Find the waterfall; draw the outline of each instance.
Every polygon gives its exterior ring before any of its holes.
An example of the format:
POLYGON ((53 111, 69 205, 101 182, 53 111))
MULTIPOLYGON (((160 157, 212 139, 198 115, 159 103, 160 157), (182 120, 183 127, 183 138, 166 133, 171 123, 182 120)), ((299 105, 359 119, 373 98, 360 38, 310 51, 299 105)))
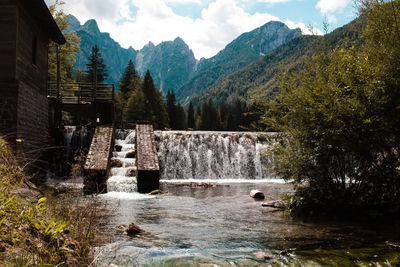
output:
POLYGON ((113 152, 112 165, 113 165, 110 171, 110 176, 107 181, 107 191, 112 194, 116 192, 131 193, 136 191, 137 185, 135 173, 136 169, 135 164, 135 158, 127 157, 127 154, 135 150, 135 130, 116 130, 115 151, 113 152))
POLYGON ((266 180, 275 178, 267 168, 267 164, 269 160, 265 153, 275 138, 275 133, 225 132, 201 132, 167 131, 161 132, 155 132, 159 158, 161 179, 166 180, 178 180, 185 179, 208 180, 224 179, 243 180, 266 180))

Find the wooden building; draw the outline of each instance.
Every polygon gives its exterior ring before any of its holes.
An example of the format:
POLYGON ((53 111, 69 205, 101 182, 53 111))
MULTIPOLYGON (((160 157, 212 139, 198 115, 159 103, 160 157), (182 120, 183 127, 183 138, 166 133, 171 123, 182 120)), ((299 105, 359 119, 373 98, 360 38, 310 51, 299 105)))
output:
POLYGON ((5 136, 11 144, 15 144, 16 140, 20 141, 21 146, 27 150, 32 150, 48 146, 49 110, 49 105, 47 97, 48 63, 48 49, 49 39, 63 45, 66 41, 43 0, 0 0, 0 121, 0 135, 5 136))

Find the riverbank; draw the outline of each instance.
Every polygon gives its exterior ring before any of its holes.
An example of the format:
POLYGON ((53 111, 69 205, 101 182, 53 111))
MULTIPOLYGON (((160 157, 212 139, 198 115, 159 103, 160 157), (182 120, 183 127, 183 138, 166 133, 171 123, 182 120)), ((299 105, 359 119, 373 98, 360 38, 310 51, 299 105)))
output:
POLYGON ((0 138, 0 261, 0 266, 87 266, 93 262, 93 252, 92 248, 95 244, 97 231, 96 208, 88 202, 84 203, 71 201, 71 198, 58 198, 56 190, 39 189, 29 182, 29 177, 19 168, 13 154, 5 142, 0 138))

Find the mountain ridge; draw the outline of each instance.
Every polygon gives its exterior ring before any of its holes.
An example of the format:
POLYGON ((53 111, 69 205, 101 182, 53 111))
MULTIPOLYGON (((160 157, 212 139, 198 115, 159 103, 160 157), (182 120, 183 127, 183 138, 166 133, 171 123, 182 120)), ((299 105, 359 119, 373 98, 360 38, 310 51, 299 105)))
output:
POLYGON ((232 73, 246 66, 264 55, 275 48, 297 36, 301 35, 299 29, 292 30, 284 23, 276 21, 271 21, 253 30, 242 34, 231 42, 214 56, 208 59, 202 59, 197 65, 196 75, 184 85, 176 91, 177 101, 182 103, 187 104, 191 97, 198 94, 203 90, 232 73))
POLYGON ((231 74, 217 83, 209 87, 191 99, 196 106, 209 99, 213 100, 215 104, 227 103, 231 103, 238 98, 245 101, 249 99, 251 95, 259 95, 267 99, 278 92, 276 74, 280 73, 280 66, 283 65, 290 71, 300 68, 304 62, 304 57, 313 53, 315 40, 319 40, 324 42, 328 49, 341 48, 345 48, 354 45, 359 46, 363 41, 359 38, 360 27, 364 24, 364 18, 358 18, 322 37, 318 36, 310 36, 304 35, 296 37, 275 49, 263 57, 253 62, 244 68, 236 72, 231 74))

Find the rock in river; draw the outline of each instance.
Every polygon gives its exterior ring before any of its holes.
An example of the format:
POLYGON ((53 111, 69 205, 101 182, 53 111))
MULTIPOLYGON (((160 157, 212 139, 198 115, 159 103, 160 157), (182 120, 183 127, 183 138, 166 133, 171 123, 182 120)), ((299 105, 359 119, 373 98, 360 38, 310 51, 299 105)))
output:
POLYGON ((144 230, 140 228, 140 227, 133 223, 132 223, 127 227, 126 232, 129 236, 133 236, 137 234, 143 233, 144 231, 144 230))
POLYGON ((258 190, 251 190, 250 195, 252 198, 259 199, 263 199, 265 198, 264 193, 258 190))

